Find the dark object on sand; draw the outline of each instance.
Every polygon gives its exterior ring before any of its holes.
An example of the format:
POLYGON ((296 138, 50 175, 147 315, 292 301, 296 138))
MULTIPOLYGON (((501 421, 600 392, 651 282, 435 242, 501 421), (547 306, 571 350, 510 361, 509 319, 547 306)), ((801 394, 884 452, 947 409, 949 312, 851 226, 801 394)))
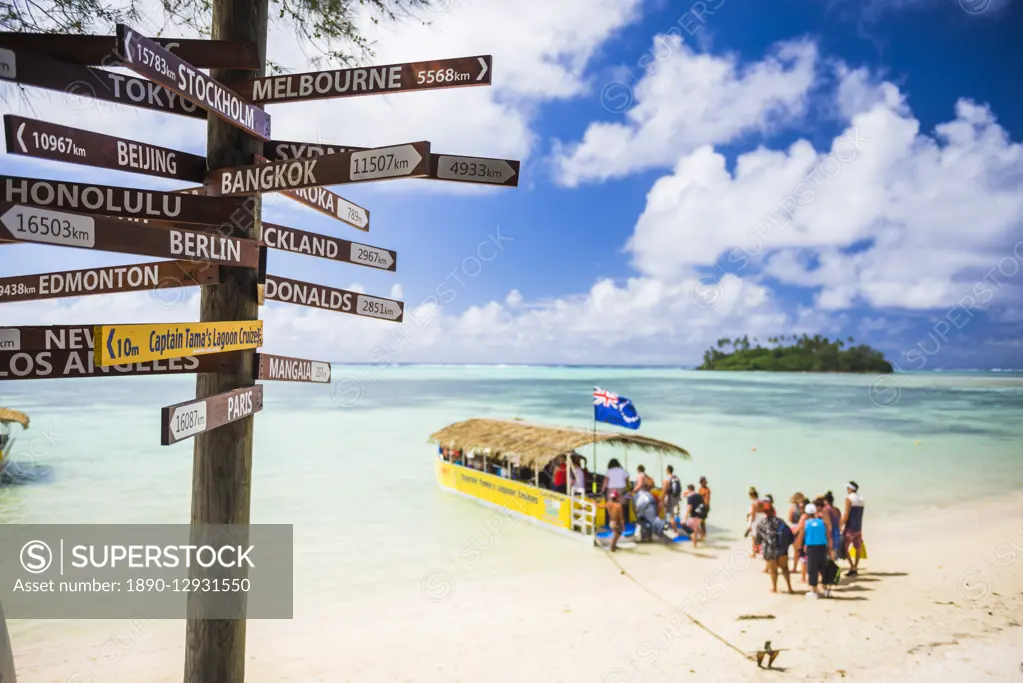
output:
POLYGON ((776 619, 775 615, 769 615, 742 615, 737 618, 739 620, 767 620, 776 619))
POLYGON ((767 668, 771 668, 778 656, 783 649, 775 650, 771 648, 771 641, 766 641, 763 649, 757 652, 755 658, 759 668, 763 668, 763 661, 766 656, 767 658, 767 668))

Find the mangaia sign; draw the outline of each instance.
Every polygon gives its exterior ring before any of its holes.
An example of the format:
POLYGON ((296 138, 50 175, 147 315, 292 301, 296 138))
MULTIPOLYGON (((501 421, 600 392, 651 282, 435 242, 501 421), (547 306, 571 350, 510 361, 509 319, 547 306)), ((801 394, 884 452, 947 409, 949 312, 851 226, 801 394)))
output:
POLYGON ((254 385, 195 400, 164 407, 161 414, 161 445, 170 445, 204 432, 210 431, 229 423, 242 419, 262 410, 263 406, 263 385, 254 385))
POLYGON ((188 323, 118 325, 96 325, 94 333, 95 345, 94 352, 97 365, 104 366, 176 358, 229 351, 251 349, 263 346, 263 321, 235 321, 188 323))
POLYGON ((258 370, 256 378, 260 380, 323 383, 329 383, 331 379, 331 366, 329 362, 303 359, 256 352, 255 357, 255 364, 258 370))

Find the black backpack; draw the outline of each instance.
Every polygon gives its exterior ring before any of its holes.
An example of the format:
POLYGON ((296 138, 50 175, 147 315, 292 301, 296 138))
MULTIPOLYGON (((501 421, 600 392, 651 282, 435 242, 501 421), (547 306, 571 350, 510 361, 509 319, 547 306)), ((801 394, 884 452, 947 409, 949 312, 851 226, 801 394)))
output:
POLYGON ((794 541, 794 536, 790 526, 780 519, 778 519, 778 528, 777 532, 778 536, 778 547, 780 552, 787 553, 788 549, 794 541))
POLYGON ((681 483, 678 477, 674 475, 672 475, 669 486, 669 495, 677 498, 681 497, 682 488, 681 483))

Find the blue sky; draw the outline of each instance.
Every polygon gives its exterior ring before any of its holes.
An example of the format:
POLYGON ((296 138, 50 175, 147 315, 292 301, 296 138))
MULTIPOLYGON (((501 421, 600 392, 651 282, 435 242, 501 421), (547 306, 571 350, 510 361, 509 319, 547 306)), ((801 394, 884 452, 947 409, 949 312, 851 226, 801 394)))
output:
MULTIPOLYGON (((1023 68, 1023 2, 1002 0, 746 1, 565 0, 556 6, 537 0, 516 5, 480 0, 442 0, 434 13, 373 30, 378 64, 493 53, 493 87, 270 106, 276 138, 366 146, 430 139, 436 152, 523 159, 520 187, 493 189, 417 180, 332 188, 372 212, 367 235, 278 196, 267 202, 267 220, 398 250, 397 274, 278 252, 269 255, 273 274, 405 300, 406 321, 403 326, 281 304, 264 307, 269 352, 331 360, 413 362, 692 363, 719 337, 806 333, 857 337, 906 368, 1023 367, 1023 103, 1016 83, 1023 68)), ((5 85, 7 111, 202 154, 206 129, 200 121, 38 92, 24 98, 5 85)), ((181 290, 180 296, 136 294, 5 305, 4 325, 195 320, 198 290, 181 290)), ((139 262, 146 258, 23 245, 0 250, 0 276, 139 262)), ((4 174, 170 189, 183 185, 144 176, 3 156, 4 174)), ((309 51, 280 26, 271 34, 270 57, 296 70, 306 70, 309 51)))

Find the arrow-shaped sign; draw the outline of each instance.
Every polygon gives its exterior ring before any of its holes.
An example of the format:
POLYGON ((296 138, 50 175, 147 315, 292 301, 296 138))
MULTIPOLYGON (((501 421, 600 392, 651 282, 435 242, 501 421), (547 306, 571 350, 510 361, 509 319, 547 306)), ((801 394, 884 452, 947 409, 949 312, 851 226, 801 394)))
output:
POLYGON ((425 141, 401 145, 306 158, 219 169, 209 172, 205 183, 206 195, 210 197, 239 196, 377 180, 419 177, 427 174, 427 160, 430 156, 430 143, 425 141))
POLYGON ((270 139, 270 117, 261 109, 255 106, 221 83, 148 38, 139 35, 126 25, 117 23, 117 55, 125 60, 127 67, 142 76, 162 85, 173 92, 233 125, 265 141, 270 139))
POLYGON ((26 127, 26 123, 22 122, 18 128, 17 133, 17 141, 23 153, 28 154, 28 149, 24 142, 23 137, 23 133, 26 127))
POLYGON ((484 55, 449 59, 283 75, 256 78, 230 84, 235 90, 254 103, 275 103, 349 97, 367 95, 473 86, 490 85, 492 76, 492 56, 484 55))
POLYGON ((161 412, 161 445, 170 445, 191 437, 248 417, 263 409, 263 385, 254 385, 195 400, 164 407, 161 412))
POLYGON ((265 287, 265 299, 320 308, 331 311, 400 322, 403 318, 403 302, 370 296, 355 292, 280 277, 267 275, 265 287))
POLYGON ((333 237, 304 231, 264 222, 262 234, 263 242, 270 248, 387 270, 395 271, 396 252, 372 246, 364 245, 333 237))

